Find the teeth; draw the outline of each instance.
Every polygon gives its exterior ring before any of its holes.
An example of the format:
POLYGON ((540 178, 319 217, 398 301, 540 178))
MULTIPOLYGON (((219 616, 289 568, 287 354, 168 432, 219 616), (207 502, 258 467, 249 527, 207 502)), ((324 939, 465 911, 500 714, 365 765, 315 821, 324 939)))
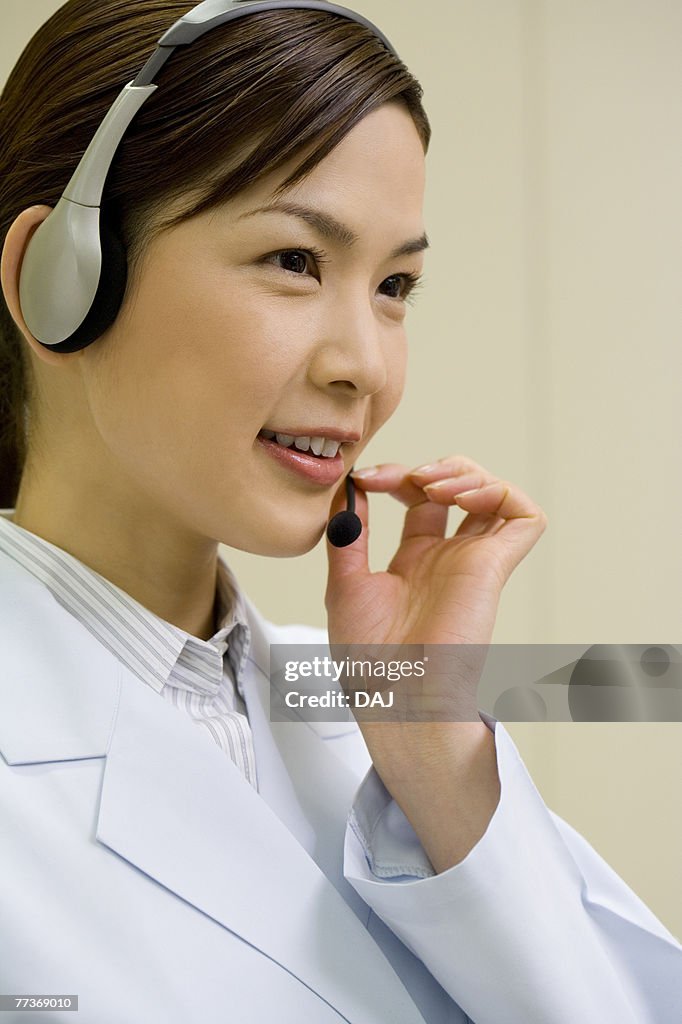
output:
POLYGON ((287 447, 294 445, 297 449, 303 452, 310 450, 317 456, 332 458, 336 456, 341 445, 338 441, 318 436, 314 437, 306 436, 296 437, 263 429, 260 433, 266 438, 271 439, 275 438, 280 445, 287 447))
POLYGON ((341 443, 329 439, 325 441, 323 450, 322 451, 322 455, 325 457, 335 457, 338 452, 341 443))

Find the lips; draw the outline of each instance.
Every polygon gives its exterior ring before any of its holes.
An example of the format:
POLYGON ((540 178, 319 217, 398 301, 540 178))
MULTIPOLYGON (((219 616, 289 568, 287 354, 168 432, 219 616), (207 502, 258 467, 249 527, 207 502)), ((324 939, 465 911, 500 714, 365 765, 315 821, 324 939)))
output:
POLYGON ((340 450, 334 458, 318 457, 311 453, 305 453, 293 447, 286 448, 273 439, 268 439, 259 434, 257 440, 263 451, 278 463, 281 467, 285 468, 294 474, 307 480, 323 486, 329 486, 338 482, 345 473, 345 463, 340 450))

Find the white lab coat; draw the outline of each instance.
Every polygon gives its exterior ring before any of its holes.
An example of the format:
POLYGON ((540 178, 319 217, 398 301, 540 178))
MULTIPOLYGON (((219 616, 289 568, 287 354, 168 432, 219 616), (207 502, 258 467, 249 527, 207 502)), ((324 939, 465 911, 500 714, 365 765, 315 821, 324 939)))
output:
POLYGON ((413 831, 378 779, 356 726, 269 722, 269 643, 327 642, 323 629, 267 623, 247 599, 253 641, 244 685, 258 768, 259 794, 246 782, 227 756, 182 712, 162 700, 114 657, 23 568, 0 552, 0 993, 78 994, 80 1012, 3 1013, 2 1021, 107 1024, 466 1024, 673 1024, 682 1008, 682 947, 579 834, 545 807, 503 725, 494 722, 502 798, 485 835, 461 863, 437 876, 388 881, 374 876, 365 854, 375 863, 429 864, 413 831))

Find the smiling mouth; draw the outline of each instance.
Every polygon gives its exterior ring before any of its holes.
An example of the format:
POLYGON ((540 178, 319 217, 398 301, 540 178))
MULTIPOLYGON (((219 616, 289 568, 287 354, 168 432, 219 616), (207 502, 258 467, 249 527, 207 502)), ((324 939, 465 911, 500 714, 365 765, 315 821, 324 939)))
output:
POLYGON ((331 439, 308 437, 309 436, 296 438, 292 435, 280 434, 263 427, 258 436, 275 444, 284 449, 289 449, 299 454, 322 460, 335 460, 344 447, 344 443, 331 439))
POLYGON ((337 484, 346 472, 345 460, 340 449, 334 456, 315 455, 312 451, 304 451, 292 445, 284 445, 278 442, 275 437, 269 439, 260 432, 256 442, 267 457, 289 473, 320 486, 329 487, 337 484))

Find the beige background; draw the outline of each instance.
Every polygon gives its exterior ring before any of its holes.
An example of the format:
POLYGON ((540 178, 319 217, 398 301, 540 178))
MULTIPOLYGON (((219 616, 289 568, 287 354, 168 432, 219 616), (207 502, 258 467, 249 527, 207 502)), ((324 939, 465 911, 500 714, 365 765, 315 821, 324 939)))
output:
MULTIPOLYGON (((433 129, 425 223, 433 246, 426 263, 426 285, 409 317, 411 352, 408 387, 400 410, 366 452, 361 464, 395 460, 413 466, 453 453, 466 453, 494 472, 523 486, 547 511, 551 525, 504 589, 494 640, 507 643, 677 643, 681 648, 682 478, 679 465, 682 327, 682 104, 682 3, 659 0, 432 0, 426 5, 393 0, 356 0, 356 7, 383 28, 422 84, 433 129)), ((510 724, 508 728, 547 804, 581 832, 678 937, 682 937, 682 833, 679 788, 682 777, 682 724, 510 724)), ((272 621, 324 625, 325 542, 299 560, 268 560, 227 549, 229 560, 249 594, 272 621)), ((0 0, 0 76, 3 80, 37 26, 61 5, 57 0, 0 0)), ((399 542, 403 509, 384 495, 371 497, 371 569, 384 569, 399 542)), ((462 513, 451 512, 451 533, 462 513)))

